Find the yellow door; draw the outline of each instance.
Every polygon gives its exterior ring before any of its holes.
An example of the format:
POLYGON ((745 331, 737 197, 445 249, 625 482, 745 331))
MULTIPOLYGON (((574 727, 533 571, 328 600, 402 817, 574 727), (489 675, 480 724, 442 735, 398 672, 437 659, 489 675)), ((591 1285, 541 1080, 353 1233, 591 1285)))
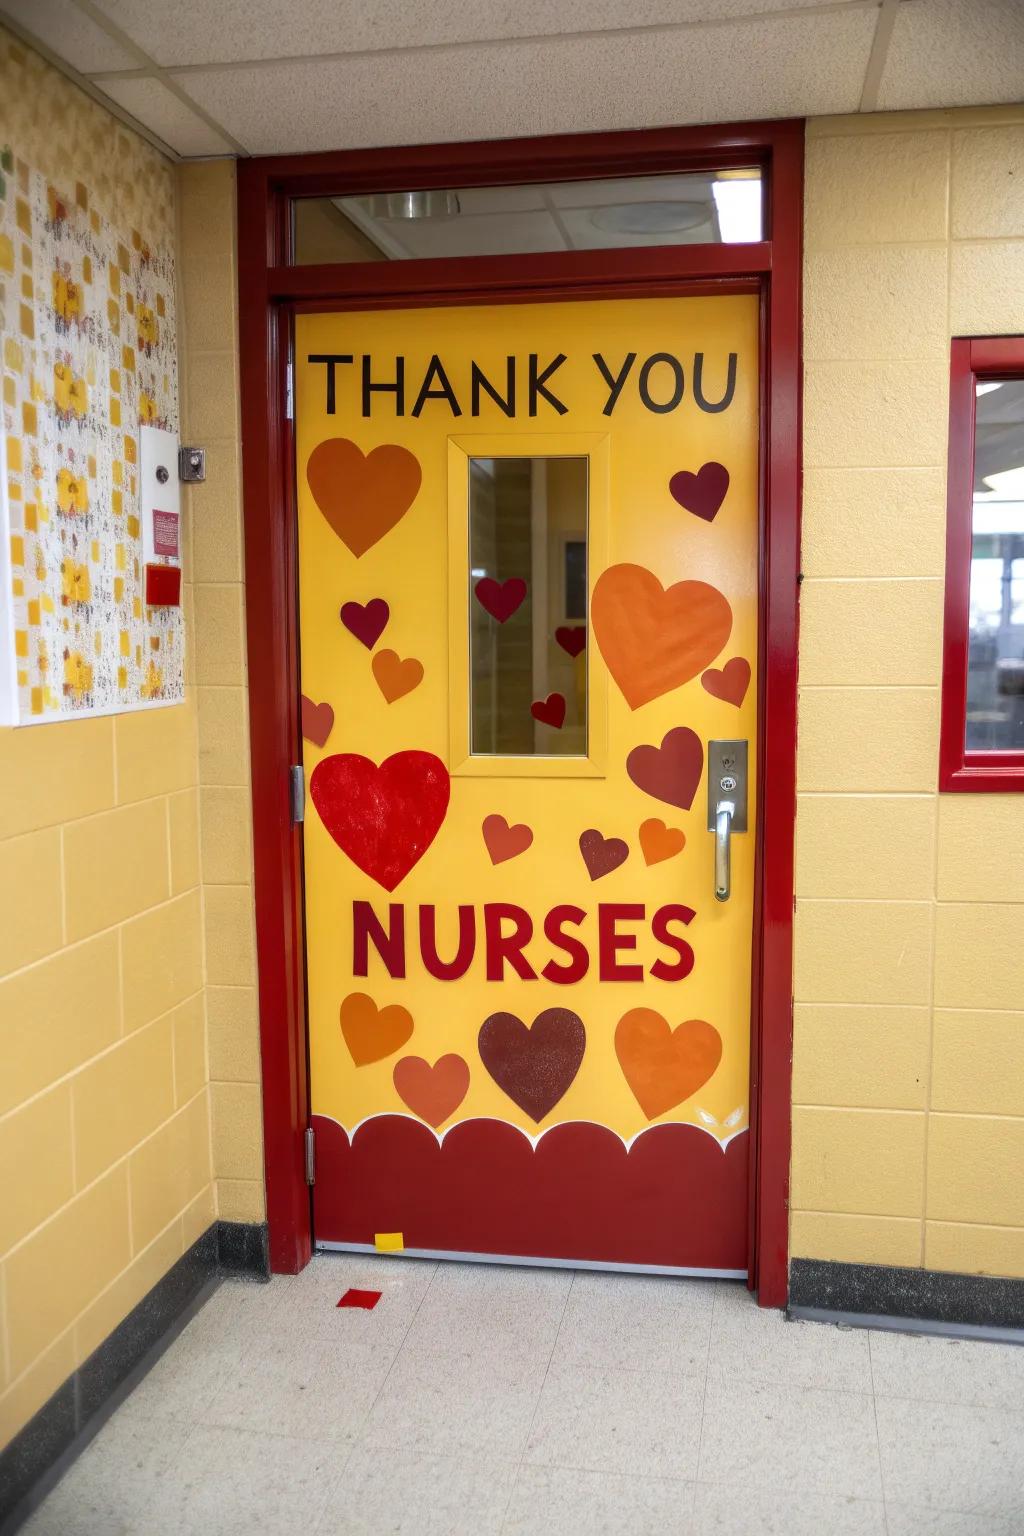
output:
POLYGON ((749 1050, 757 711, 758 302, 753 295, 310 314, 296 318, 296 421, 304 755, 308 790, 304 843, 311 1094, 316 1139, 315 1238, 319 1245, 734 1273, 747 1270, 749 1050))

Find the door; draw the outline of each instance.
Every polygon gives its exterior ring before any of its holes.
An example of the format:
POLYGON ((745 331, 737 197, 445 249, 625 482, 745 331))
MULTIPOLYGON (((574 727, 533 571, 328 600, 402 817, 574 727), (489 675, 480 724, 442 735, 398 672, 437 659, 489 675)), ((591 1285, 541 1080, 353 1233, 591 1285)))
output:
POLYGON ((315 1136, 314 1233, 318 1246, 733 1274, 746 1272, 751 951, 754 898, 758 597, 758 298, 724 295, 299 315, 295 335, 302 713, 307 794, 304 848, 311 1098, 315 1136))

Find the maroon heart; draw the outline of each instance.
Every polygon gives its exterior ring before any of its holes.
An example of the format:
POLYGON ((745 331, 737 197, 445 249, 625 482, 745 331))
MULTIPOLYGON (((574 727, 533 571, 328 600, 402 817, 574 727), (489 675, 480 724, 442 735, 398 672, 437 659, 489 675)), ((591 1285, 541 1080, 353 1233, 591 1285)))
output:
POLYGON ((474 590, 481 605, 488 613, 500 623, 504 623, 520 606, 525 599, 527 588, 525 580, 518 577, 511 577, 500 583, 494 578, 484 577, 476 583, 474 590))
POLYGON ((644 792, 666 803, 688 810, 691 806, 703 772, 704 755, 702 742, 695 732, 687 727, 677 727, 666 733, 659 747, 646 744, 638 746, 629 753, 626 764, 628 777, 644 792))
POLYGON ((566 710, 566 701, 563 695, 559 693, 550 693, 544 701, 536 701, 531 704, 531 714, 535 720, 557 729, 561 728, 564 722, 566 710))
POLYGON ((586 1031, 577 1013, 555 1006, 539 1013, 529 1028, 513 1013, 499 1012, 488 1017, 479 1030, 478 1049, 485 1068, 504 1093, 538 1125, 567 1092, 581 1065, 586 1045, 586 1031))
POLYGON ((586 644, 586 626, 561 626, 556 629, 555 633, 556 643, 574 659, 582 652, 586 644))
POLYGON ((729 486, 730 478, 728 470, 720 463, 713 461, 704 464, 696 474, 689 471, 679 471, 671 477, 669 485, 670 492, 675 501, 685 509, 704 520, 712 522, 721 507, 729 486))
POLYGON ((352 601, 345 603, 340 610, 340 618, 345 627, 371 651, 387 625, 390 615, 389 604, 382 598, 373 598, 365 605, 352 601))
POLYGON ((581 834, 579 840, 580 851, 591 880, 597 880, 624 863, 629 853, 629 846, 624 840, 616 838, 605 838, 598 829, 588 829, 581 834))
POLYGON ((318 747, 323 747, 330 735, 334 722, 334 711, 329 702, 316 703, 305 695, 301 695, 301 706, 300 710, 302 735, 318 747))

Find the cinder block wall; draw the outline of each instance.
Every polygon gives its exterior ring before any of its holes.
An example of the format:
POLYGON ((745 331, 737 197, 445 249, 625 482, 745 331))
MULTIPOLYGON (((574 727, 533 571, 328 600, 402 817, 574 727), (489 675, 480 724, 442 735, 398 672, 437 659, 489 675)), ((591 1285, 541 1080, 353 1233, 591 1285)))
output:
POLYGON ((1024 1277, 1024 795, 937 795, 944 559, 949 340, 952 335, 1024 333, 1024 110, 982 109, 815 120, 808 125, 805 206, 805 469, 801 630, 791 1253, 803 1256, 1024 1277))

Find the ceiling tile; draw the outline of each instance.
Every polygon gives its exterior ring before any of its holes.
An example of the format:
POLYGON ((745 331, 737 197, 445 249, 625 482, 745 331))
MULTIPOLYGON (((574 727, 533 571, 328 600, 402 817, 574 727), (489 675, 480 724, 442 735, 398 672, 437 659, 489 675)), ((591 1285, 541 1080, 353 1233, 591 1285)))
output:
POLYGON ((880 110, 993 104, 1019 101, 1024 90, 1024 0, 904 0, 897 14, 876 104, 880 110))
POLYGON ((3 12, 16 23, 80 73, 85 74, 97 71, 136 68, 139 62, 137 56, 112 39, 70 0, 3 0, 3 12))
POLYGON ((597 130, 855 111, 876 23, 874 10, 862 9, 782 17, 665 34, 635 34, 399 53, 394 55, 284 63, 196 72, 180 77, 191 95, 252 153, 289 153, 337 148, 597 130))
POLYGON ((100 89, 182 156, 212 156, 234 154, 233 146, 212 129, 159 80, 151 77, 98 81, 100 89))

